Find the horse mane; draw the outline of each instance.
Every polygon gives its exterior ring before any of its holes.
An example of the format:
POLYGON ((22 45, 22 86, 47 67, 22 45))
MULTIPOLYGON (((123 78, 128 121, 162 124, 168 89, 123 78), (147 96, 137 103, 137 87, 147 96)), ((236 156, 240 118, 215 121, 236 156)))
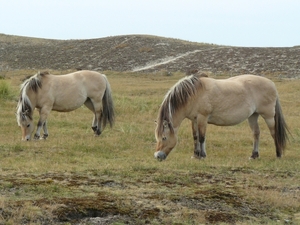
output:
POLYGON ((37 93, 40 88, 42 88, 42 78, 50 73, 46 71, 47 72, 39 72, 36 74, 30 77, 23 82, 20 87, 20 95, 17 107, 17 119, 19 122, 22 118, 23 121, 27 115, 31 120, 32 118, 32 114, 34 109, 32 107, 31 102, 27 94, 27 90, 31 90, 35 93, 37 93))
POLYGON ((201 80, 200 81, 200 76, 190 75, 178 81, 167 93, 161 105, 157 122, 158 126, 157 134, 160 136, 162 135, 164 127, 163 125, 164 121, 167 121, 169 127, 171 132, 174 133, 174 129, 172 123, 172 116, 176 111, 185 106, 189 99, 195 95, 198 88, 203 86, 201 80))
POLYGON ((38 89, 42 87, 42 78, 47 75, 49 75, 49 72, 45 71, 46 72, 39 72, 36 74, 30 77, 24 81, 21 85, 21 93, 25 90, 30 89, 36 93, 37 93, 38 89))

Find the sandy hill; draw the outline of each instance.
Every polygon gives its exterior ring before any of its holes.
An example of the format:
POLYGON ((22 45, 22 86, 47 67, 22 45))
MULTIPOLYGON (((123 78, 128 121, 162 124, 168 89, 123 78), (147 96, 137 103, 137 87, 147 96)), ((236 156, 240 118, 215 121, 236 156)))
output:
POLYGON ((0 34, 0 70, 29 69, 48 69, 61 70, 81 68, 103 71, 107 70, 120 71, 154 72, 163 71, 171 72, 180 71, 188 73, 189 71, 196 70, 208 71, 216 74, 221 73, 240 74, 244 73, 263 74, 271 73, 285 77, 296 77, 300 76, 300 46, 281 48, 262 48, 223 46, 191 42, 175 39, 155 36, 139 35, 133 35, 115 36, 97 39, 77 40, 55 40, 34 38, 15 36, 0 34))

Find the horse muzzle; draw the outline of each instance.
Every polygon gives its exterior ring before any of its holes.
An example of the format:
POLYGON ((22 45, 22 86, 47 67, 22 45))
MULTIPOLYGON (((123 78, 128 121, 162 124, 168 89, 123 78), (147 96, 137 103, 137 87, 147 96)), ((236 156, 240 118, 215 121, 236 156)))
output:
POLYGON ((30 141, 30 137, 24 137, 26 138, 22 138, 22 141, 30 141))
POLYGON ((167 156, 164 152, 160 151, 154 153, 154 157, 159 161, 161 161, 165 160, 167 156))

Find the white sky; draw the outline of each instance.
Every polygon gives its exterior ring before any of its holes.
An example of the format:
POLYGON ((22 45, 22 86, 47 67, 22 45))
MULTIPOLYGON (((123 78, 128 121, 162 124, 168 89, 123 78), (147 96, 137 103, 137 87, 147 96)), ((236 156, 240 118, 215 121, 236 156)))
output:
POLYGON ((300 45, 300 0, 0 0, 0 33, 24 36, 57 39, 81 39, 100 38, 109 36, 133 34, 147 34, 181 39, 191 41, 235 46, 256 47, 288 47, 300 45))

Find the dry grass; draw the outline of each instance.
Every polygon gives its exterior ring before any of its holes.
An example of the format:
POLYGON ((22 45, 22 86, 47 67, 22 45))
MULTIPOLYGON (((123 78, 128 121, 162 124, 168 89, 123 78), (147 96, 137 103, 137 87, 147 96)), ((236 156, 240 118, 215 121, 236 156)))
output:
POLYGON ((197 224, 201 223, 238 224, 276 224, 286 221, 296 224, 299 219, 300 206, 299 205, 300 151, 298 147, 300 141, 299 100, 298 100, 300 80, 274 80, 278 89, 284 114, 293 136, 282 159, 276 159, 274 145, 265 124, 261 120, 260 160, 250 160, 252 141, 250 129, 246 122, 233 127, 223 127, 209 126, 207 136, 207 159, 201 161, 189 159, 194 149, 189 121, 184 121, 179 131, 179 143, 165 162, 159 163, 153 157, 155 144, 154 129, 158 108, 167 90, 183 75, 179 73, 169 76, 106 72, 112 87, 116 110, 116 123, 113 129, 107 127, 99 138, 95 138, 91 129, 92 113, 84 107, 69 113, 52 112, 48 118, 49 138, 45 141, 22 142, 20 130, 17 125, 14 115, 18 93, 18 86, 27 75, 32 75, 35 71, 16 71, 5 74, 5 81, 9 86, 9 91, 13 97, 1 100, 0 107, 0 193, 0 224, 72 224, 79 220, 92 224, 88 218, 96 217, 111 218, 107 224, 197 224))

